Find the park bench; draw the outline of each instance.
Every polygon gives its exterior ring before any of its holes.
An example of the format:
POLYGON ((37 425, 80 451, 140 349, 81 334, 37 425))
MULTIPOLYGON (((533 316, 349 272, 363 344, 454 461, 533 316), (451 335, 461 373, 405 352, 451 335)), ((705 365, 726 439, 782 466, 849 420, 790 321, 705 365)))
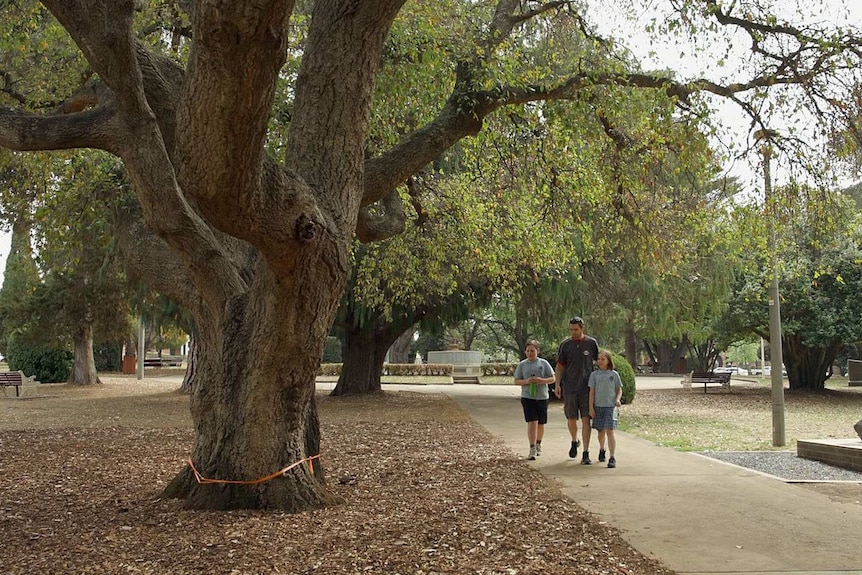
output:
POLYGON ((16 391, 16 397, 20 397, 20 387, 22 387, 25 379, 21 371, 7 371, 5 372, 0 372, 0 386, 6 387, 9 386, 14 386, 16 391))
POLYGON ((160 368, 169 367, 180 367, 182 364, 182 357, 166 356, 168 357, 148 357, 144 359, 144 367, 151 367, 160 368))
POLYGON ((720 384, 729 388, 730 385, 731 373, 717 373, 712 371, 704 372, 700 372, 692 371, 690 378, 692 384, 698 384, 703 383, 704 387, 704 393, 707 393, 707 385, 713 383, 720 384))

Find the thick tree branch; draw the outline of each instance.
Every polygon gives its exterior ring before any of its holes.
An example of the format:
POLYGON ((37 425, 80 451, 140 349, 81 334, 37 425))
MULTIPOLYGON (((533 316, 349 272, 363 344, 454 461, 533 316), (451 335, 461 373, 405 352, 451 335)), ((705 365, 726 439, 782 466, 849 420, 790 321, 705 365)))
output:
POLYGON ((84 148, 95 148, 117 153, 121 146, 116 137, 119 125, 115 109, 111 107, 102 107, 67 115, 44 116, 16 110, 0 106, 0 146, 19 151, 33 151, 84 148))
MULTIPOLYGON (((170 144, 166 144, 154 112, 150 107, 144 87, 142 68, 154 73, 165 60, 149 54, 133 37, 131 25, 134 3, 130 0, 71 0, 67 1, 45 0, 45 4, 66 29, 112 93, 117 111, 116 149, 109 150, 123 159, 128 174, 135 188, 147 224, 181 254, 195 277, 197 287, 213 309, 220 309, 229 298, 245 289, 245 284, 209 227, 193 210, 184 197, 178 183, 168 151, 170 144)), ((156 89, 170 90, 171 83, 177 81, 178 73, 169 71, 168 76, 157 83, 156 89)), ((161 112, 168 118, 175 103, 171 100, 161 112)))
POLYGON ((189 194, 208 217, 221 226, 235 219, 245 219, 259 192, 264 160, 264 142, 278 75, 286 57, 287 25, 294 3, 288 0, 260 0, 253 2, 206 0, 198 4, 193 19, 195 40, 189 59, 188 72, 178 113, 179 124, 178 143, 183 152, 182 180, 196 185, 186 185, 189 194), (225 190, 230 190, 235 202, 223 202, 225 190), (236 169, 238 153, 242 155, 243 169, 236 169))
POLYGON ((785 84, 795 84, 808 80, 809 76, 779 77, 767 75, 752 79, 747 82, 722 85, 703 79, 687 83, 681 83, 667 77, 638 73, 592 73, 584 72, 572 76, 554 85, 530 85, 518 87, 501 86, 496 89, 455 94, 449 100, 435 119, 404 139, 389 151, 366 162, 364 206, 377 201, 436 158, 462 138, 479 132, 484 118, 502 107, 540 101, 576 99, 580 94, 597 86, 613 86, 661 90, 682 102, 688 102, 694 93, 706 92, 729 98, 756 88, 785 84))
POLYGON ((402 201, 397 189, 391 191, 373 210, 373 206, 365 206, 360 212, 356 229, 356 235, 361 242, 366 243, 382 240, 399 234, 404 231, 406 218, 402 201))
POLYGON ((773 64, 743 82, 720 84, 704 78, 683 82, 659 75, 592 70, 578 72, 554 83, 519 86, 499 86, 492 90, 476 90, 474 80, 492 58, 494 52, 512 33, 518 25, 544 12, 566 6, 568 2, 547 2, 529 11, 519 0, 500 0, 485 37, 479 44, 480 50, 457 64, 455 89, 435 119, 404 139, 389 151, 366 162, 364 206, 377 201, 436 158, 461 138, 478 133, 485 117, 501 107, 539 101, 572 99, 596 86, 614 86, 662 90, 682 107, 688 106, 693 94, 710 93, 736 102, 749 116, 755 126, 763 126, 761 115, 742 95, 760 88, 773 88, 777 86, 802 86, 807 92, 813 108, 818 111, 818 100, 830 101, 826 94, 815 93, 812 81, 831 70, 848 69, 849 64, 841 58, 847 51, 859 55, 860 40, 848 34, 834 34, 830 37, 818 38, 798 28, 784 24, 767 24, 738 18, 723 12, 714 0, 704 0, 720 24, 740 27, 752 35, 752 50, 773 64), (782 54, 770 52, 762 46, 765 36, 794 38, 798 48, 782 54))

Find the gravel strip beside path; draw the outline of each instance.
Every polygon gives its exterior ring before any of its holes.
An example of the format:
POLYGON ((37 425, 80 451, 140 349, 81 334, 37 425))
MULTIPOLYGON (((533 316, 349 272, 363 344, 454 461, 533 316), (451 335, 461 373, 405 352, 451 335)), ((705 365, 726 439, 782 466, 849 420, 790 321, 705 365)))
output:
POLYGON ((862 473, 799 457, 793 451, 744 451, 732 452, 704 451, 699 454, 715 459, 778 477, 786 481, 802 481, 806 482, 823 481, 853 481, 862 483, 862 473))

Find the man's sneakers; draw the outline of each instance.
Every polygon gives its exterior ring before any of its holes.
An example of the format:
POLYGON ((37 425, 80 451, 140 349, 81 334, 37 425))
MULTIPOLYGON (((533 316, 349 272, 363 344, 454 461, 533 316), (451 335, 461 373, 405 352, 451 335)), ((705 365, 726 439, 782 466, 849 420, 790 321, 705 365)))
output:
POLYGON ((582 455, 581 465, 591 465, 591 460, 589 456, 589 452, 588 451, 584 451, 582 455))
POLYGON ((576 440, 571 442, 571 446, 569 452, 569 457, 573 459, 577 457, 577 455, 578 449, 580 445, 580 440, 576 440))
POLYGON ((609 468, 615 468, 616 466, 616 461, 614 456, 611 456, 608 461, 607 466, 609 468))
POLYGON ((537 441, 536 445, 535 443, 536 455, 537 457, 541 455, 542 451, 542 446, 541 441, 537 441))
POLYGON ((537 450, 536 446, 531 446, 529 452, 529 454, 527 458, 529 460, 535 460, 537 456, 537 450))
POLYGON ((600 449, 598 458, 598 462, 605 462, 606 458, 606 452, 604 449, 600 449))

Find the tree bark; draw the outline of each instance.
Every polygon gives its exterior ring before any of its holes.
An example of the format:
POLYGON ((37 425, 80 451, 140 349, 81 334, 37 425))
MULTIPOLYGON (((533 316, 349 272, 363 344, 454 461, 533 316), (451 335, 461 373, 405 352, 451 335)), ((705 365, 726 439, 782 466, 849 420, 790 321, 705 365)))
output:
POLYGON ((197 366, 199 362, 198 353, 198 348, 195 336, 191 336, 188 346, 187 361, 187 369, 182 384, 178 391, 180 394, 191 394, 194 389, 197 376, 197 366))
POLYGON ((345 330, 345 342, 342 369, 336 386, 331 393, 332 396, 354 395, 381 392, 381 375, 386 354, 394 339, 383 339, 381 333, 377 329, 369 328, 367 324, 363 327, 356 327, 345 330))
POLYGON ((646 348, 655 365, 654 371, 658 373, 674 373, 674 369, 677 359, 684 358, 687 346, 687 341, 673 341, 663 340, 651 343, 644 341, 646 348))
POLYGON ((98 376, 95 365, 93 349, 93 328, 90 324, 79 327, 73 334, 74 352, 74 358, 73 367, 69 383, 77 385, 93 385, 102 383, 98 376))
POLYGON ((292 512, 328 505, 337 501, 326 489, 320 455, 319 423, 314 398, 314 380, 326 337, 341 291, 337 280, 321 281, 320 274, 307 270, 294 281, 289 296, 281 289, 287 282, 279 284, 262 269, 258 269, 257 282, 251 291, 229 301, 223 321, 200 323, 196 342, 198 356, 196 377, 199 384, 193 386, 191 407, 197 433, 191 461, 202 477, 216 481, 199 483, 190 465, 181 471, 163 492, 164 497, 182 498, 190 508, 223 510, 243 508, 276 509, 292 512), (283 474, 265 481, 256 482, 295 463, 300 463, 283 474))
MULTIPOLYGON (((800 335, 792 335, 782 337, 783 362, 787 372, 790 391, 812 391, 819 392, 825 390, 825 382, 842 347, 842 342, 833 342, 822 347, 816 347, 804 344, 800 335)), ((773 366, 773 369, 780 369, 780 366, 773 366)))
POLYGON ((397 338, 390 347, 390 352, 389 363, 408 363, 409 359, 409 349, 412 342, 415 331, 414 329, 407 329, 397 338))

